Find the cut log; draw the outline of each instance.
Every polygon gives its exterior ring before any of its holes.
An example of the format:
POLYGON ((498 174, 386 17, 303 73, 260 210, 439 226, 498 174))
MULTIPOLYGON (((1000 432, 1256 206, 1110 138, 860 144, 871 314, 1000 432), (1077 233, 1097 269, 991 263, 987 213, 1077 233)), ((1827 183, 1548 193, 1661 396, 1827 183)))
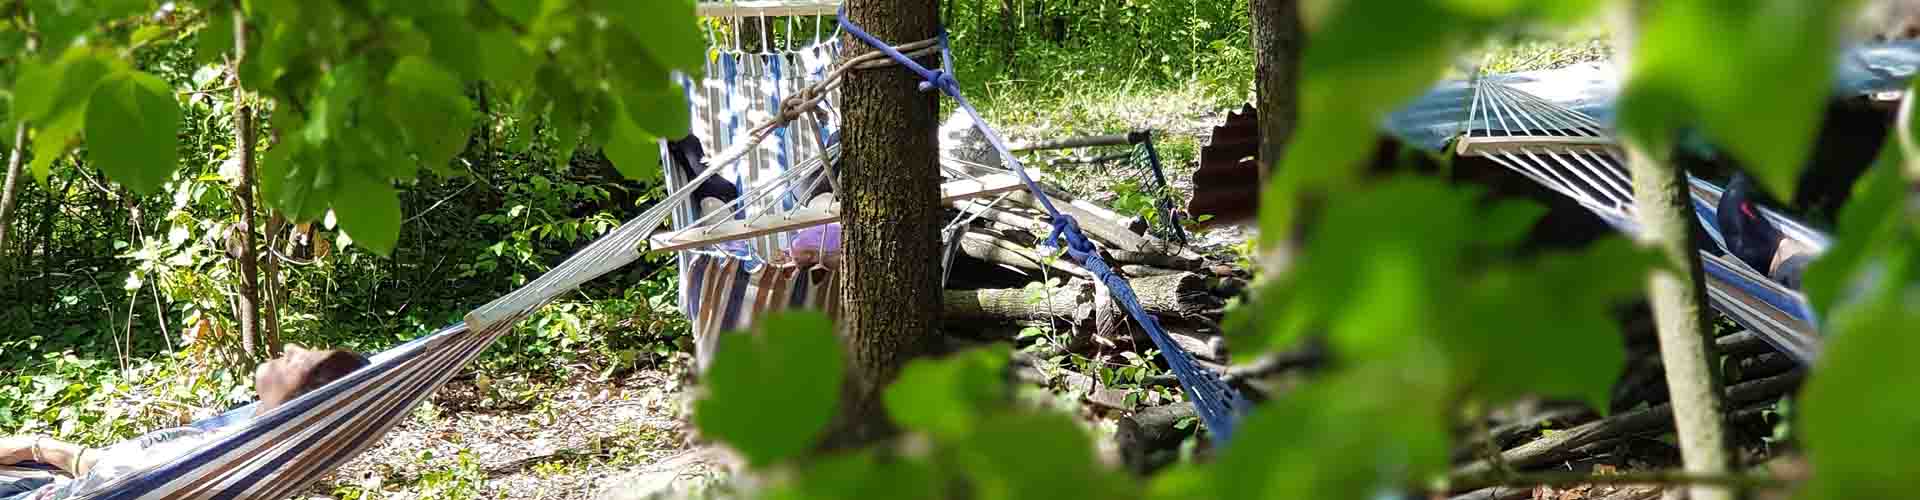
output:
POLYGON ((1193 273, 1182 273, 1171 275, 1148 276, 1128 280, 1141 303, 1148 311, 1160 314, 1199 315, 1206 311, 1224 307, 1224 301, 1211 293, 1218 284, 1217 280, 1193 273))
POLYGON ((999 236, 987 233, 982 230, 973 230, 962 235, 960 249, 963 254, 976 259, 1002 265, 1019 270, 1037 273, 1045 267, 1077 277, 1091 277, 1091 274, 1068 259, 1048 259, 1028 248, 1019 247, 1008 242, 999 236))
MULTIPOLYGON (((1082 309, 1093 311, 1104 309, 1116 319, 1127 316, 1118 304, 1103 304, 1101 297, 1112 297, 1108 292, 1094 290, 1090 281, 1076 279, 1045 293, 1049 300, 1036 300, 1040 297, 1025 288, 1012 289, 950 290, 945 292, 944 302, 948 309, 944 316, 947 320, 994 322, 1000 323, 1067 319, 1076 324, 1093 318, 1080 314, 1082 309)), ((1164 316, 1204 319, 1203 315, 1222 306, 1222 300, 1208 293, 1210 279, 1191 273, 1177 275, 1146 277, 1129 280, 1139 301, 1148 313, 1164 316)), ((1205 341, 1218 335, 1214 332, 1200 334, 1190 330, 1188 334, 1205 341)))
POLYGON ((1715 340, 1717 352, 1724 355, 1751 355, 1769 352, 1774 352, 1773 347, 1765 341, 1764 337, 1750 330, 1741 330, 1741 331, 1719 337, 1715 340))
MULTIPOLYGON (((1218 363, 1226 361, 1224 340, 1216 332, 1206 331, 1184 326, 1163 325, 1163 329, 1171 340, 1183 350, 1199 359, 1218 363)), ((1136 345, 1152 345, 1150 339, 1144 338, 1144 331, 1139 337, 1135 339, 1136 345)))
POLYGON ((1190 257, 1167 253, 1166 249, 1152 249, 1140 251, 1133 251, 1121 249, 1111 249, 1106 253, 1114 262, 1142 264, 1159 267, 1189 271, 1201 270, 1205 263, 1196 256, 1190 257))
POLYGON ((1043 290, 1011 289, 945 290, 943 302, 943 319, 949 321, 972 322, 1036 322, 1065 321, 1075 323, 1084 318, 1078 318, 1075 313, 1093 300, 1091 284, 1080 283, 1085 286, 1070 284, 1043 290))
POLYGON ((1182 441, 1193 434, 1200 425, 1192 405, 1183 403, 1165 405, 1145 408, 1117 421, 1113 438, 1125 466, 1137 474, 1148 474, 1177 460, 1179 446, 1182 441), (1183 427, 1181 421, 1187 421, 1183 427))
MULTIPOLYGON (((1088 220, 1101 221, 1098 214, 1080 204, 1070 206, 1097 215, 1093 220, 1073 214, 1086 234, 1105 250, 1106 258, 1117 265, 1138 264, 1185 271, 1196 271, 1205 269, 1205 263, 1201 256, 1189 250, 1179 249, 1165 243, 1129 232, 1115 233, 1110 225, 1102 222, 1089 223, 1088 220)), ((1004 207, 990 207, 976 199, 953 203, 956 209, 969 213, 977 213, 982 218, 1007 228, 1009 233, 1029 235, 1032 239, 1022 236, 1021 246, 1031 248, 1033 242, 1050 236, 1052 225, 1041 218, 1045 215, 1019 213, 1004 207)))

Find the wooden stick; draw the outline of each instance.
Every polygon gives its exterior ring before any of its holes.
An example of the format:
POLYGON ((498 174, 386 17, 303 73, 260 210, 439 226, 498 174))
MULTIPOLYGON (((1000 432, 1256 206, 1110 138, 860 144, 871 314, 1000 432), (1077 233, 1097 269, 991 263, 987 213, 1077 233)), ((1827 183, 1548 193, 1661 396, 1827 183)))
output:
MULTIPOLYGON (((840 207, 830 199, 822 203, 809 205, 785 214, 766 214, 741 220, 728 220, 709 225, 662 232, 649 238, 652 250, 659 252, 675 251, 771 234, 793 231, 838 221, 840 216, 840 207)), ((963 199, 995 195, 1023 188, 1023 184, 1011 174, 992 174, 977 178, 947 182, 941 186, 941 199, 944 204, 963 199)))
POLYGON ((832 16, 836 14, 842 2, 838 0, 813 0, 807 1, 785 0, 730 0, 726 1, 702 1, 697 4, 697 15, 704 17, 743 17, 750 16, 773 17, 813 16, 832 16))
POLYGON ((1491 153, 1496 153, 1529 149, 1537 151, 1551 150, 1558 151, 1574 149, 1598 149, 1602 150, 1615 147, 1616 141, 1611 137, 1541 136, 1499 136, 1497 137, 1463 137, 1456 141, 1456 153, 1461 156, 1487 156, 1491 153))

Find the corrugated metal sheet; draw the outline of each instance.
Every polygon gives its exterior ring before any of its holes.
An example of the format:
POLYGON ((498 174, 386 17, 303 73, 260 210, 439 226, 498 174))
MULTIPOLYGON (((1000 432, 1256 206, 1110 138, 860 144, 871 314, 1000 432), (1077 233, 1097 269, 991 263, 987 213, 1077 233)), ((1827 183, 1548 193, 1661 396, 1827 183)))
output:
POLYGON ((1199 223, 1202 227, 1250 221, 1256 213, 1260 185, 1258 168, 1254 159, 1257 155, 1259 144, 1257 112, 1251 105, 1243 105, 1240 110, 1230 112, 1223 123, 1212 128, 1208 143, 1200 149, 1198 168, 1193 175, 1193 193, 1186 211, 1196 217, 1203 215, 1212 216, 1207 221, 1199 223))

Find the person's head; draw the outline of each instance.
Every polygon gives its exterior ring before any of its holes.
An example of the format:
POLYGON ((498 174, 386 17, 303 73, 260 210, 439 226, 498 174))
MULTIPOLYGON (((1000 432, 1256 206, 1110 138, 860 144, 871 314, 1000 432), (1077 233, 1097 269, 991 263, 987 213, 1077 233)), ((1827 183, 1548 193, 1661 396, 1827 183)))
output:
POLYGON ((312 350, 289 344, 282 356, 262 364, 255 373, 256 391, 259 398, 257 412, 263 413, 313 390, 325 385, 369 364, 366 358, 356 353, 342 350, 312 350))

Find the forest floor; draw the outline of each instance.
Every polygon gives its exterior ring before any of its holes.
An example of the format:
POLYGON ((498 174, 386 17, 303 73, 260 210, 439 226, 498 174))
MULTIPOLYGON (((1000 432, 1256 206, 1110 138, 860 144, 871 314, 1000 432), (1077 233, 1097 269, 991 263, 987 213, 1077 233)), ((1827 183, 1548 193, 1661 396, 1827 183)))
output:
POLYGON ((322 482, 313 494, 344 498, 416 499, 420 498, 560 499, 599 498, 622 474, 684 453, 692 444, 689 419, 684 418, 687 398, 678 365, 639 370, 607 380, 578 373, 572 380, 534 384, 523 380, 483 380, 476 377, 450 382, 375 446, 322 482))

